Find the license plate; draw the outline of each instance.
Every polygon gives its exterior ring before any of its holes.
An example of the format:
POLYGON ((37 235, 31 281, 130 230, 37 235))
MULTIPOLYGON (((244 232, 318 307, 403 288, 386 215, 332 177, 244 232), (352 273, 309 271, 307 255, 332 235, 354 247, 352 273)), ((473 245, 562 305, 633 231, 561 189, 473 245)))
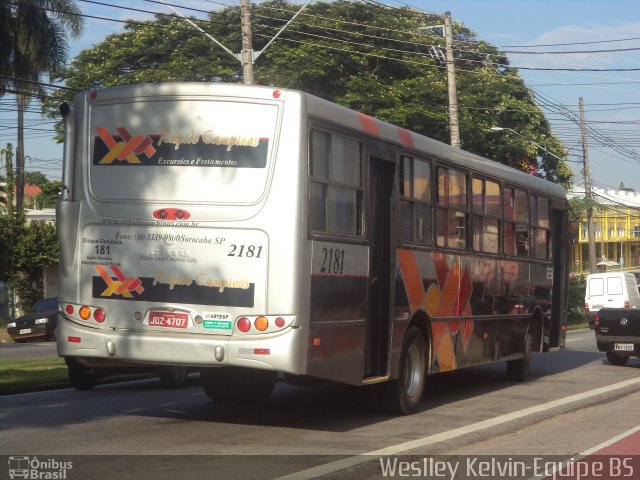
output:
POLYGON ((149 313, 148 325, 151 326, 173 328, 187 328, 189 325, 189 315, 186 313, 164 312, 157 312, 153 311, 149 313))
POLYGON ((32 333, 32 329, 28 328, 26 329, 20 329, 19 332, 20 335, 23 335, 32 333))
POLYGON ((632 343, 615 343, 614 346, 614 351, 634 351, 634 344, 632 343))
POLYGON ((590 310, 596 312, 594 311, 598 311, 603 308, 603 305, 592 305, 590 310))

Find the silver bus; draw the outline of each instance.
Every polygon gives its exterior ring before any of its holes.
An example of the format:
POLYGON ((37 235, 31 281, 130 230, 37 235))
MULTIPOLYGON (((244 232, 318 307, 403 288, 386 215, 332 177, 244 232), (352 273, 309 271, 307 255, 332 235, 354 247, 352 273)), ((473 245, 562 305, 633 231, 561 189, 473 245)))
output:
POLYGON ((508 377, 521 381, 527 377, 532 354, 564 347, 567 303, 567 202, 563 187, 301 92, 267 87, 206 83, 170 83, 107 88, 77 94, 72 107, 62 105, 65 124, 64 192, 58 207, 61 282, 58 351, 81 374, 120 364, 184 365, 200 369, 204 391, 215 401, 257 400, 268 397, 278 379, 320 379, 368 388, 380 409, 405 415, 418 407, 428 375, 486 363, 506 361, 508 377))

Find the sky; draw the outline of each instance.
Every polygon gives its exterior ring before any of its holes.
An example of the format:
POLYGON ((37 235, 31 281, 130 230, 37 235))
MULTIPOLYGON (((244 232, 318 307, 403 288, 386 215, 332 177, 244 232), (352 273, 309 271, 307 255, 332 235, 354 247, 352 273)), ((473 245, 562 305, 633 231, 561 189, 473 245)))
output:
MULTIPOLYGON (((640 192, 640 0, 378 0, 388 5, 398 7, 409 5, 421 10, 438 13, 450 11, 454 21, 462 23, 477 33, 478 38, 510 52, 570 52, 579 51, 584 53, 560 54, 538 54, 508 53, 511 64, 521 68, 520 73, 551 123, 553 131, 570 151, 570 164, 575 173, 574 183, 579 187, 584 185, 582 170, 583 155, 577 118, 579 97, 583 98, 587 125, 591 179, 594 186, 604 188, 618 188, 621 183, 640 192), (602 71, 568 71, 546 70, 552 68, 606 70, 602 71)), ((53 142, 49 133, 52 124, 33 112, 27 118, 28 134, 26 140, 26 171, 41 171, 51 179, 60 179, 62 146, 53 142)), ((150 14, 121 9, 115 6, 173 13, 158 2, 139 0, 103 0, 99 2, 76 0, 84 14, 121 20, 150 18, 150 14)), ((71 41, 71 58, 83 49, 92 47, 108 35, 122 30, 122 23, 86 17, 84 33, 81 38, 71 41)), ((15 114, 12 99, 6 96, 0 99, 0 145, 15 141, 15 114)), ((206 10, 240 4, 235 0, 174 0, 169 3, 206 10)), ((487 132, 487 135, 508 134, 504 132, 487 132)), ((183 14, 194 14, 184 9, 183 14)), ((38 110, 33 104, 29 110, 38 110)))

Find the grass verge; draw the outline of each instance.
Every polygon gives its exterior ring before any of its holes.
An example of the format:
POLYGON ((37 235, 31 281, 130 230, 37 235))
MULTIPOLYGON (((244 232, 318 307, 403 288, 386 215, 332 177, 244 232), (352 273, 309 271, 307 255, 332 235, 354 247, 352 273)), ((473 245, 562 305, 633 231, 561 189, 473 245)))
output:
POLYGON ((69 384, 66 365, 63 358, 53 357, 51 358, 42 358, 23 360, 3 360, 0 364, 0 395, 4 395, 29 391, 66 386, 69 384))
POLYGON ((0 343, 13 343, 12 339, 9 335, 6 327, 0 327, 0 343))
POLYGON ((578 312, 570 311, 568 317, 568 330, 574 330, 581 329, 589 327, 588 321, 586 315, 582 312, 578 312))

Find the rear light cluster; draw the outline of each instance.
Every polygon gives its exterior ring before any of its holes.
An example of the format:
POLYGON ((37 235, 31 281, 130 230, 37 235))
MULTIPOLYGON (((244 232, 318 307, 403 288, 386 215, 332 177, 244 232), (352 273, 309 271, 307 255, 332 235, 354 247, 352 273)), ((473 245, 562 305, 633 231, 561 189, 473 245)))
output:
POLYGON ((594 319, 594 328, 597 330, 599 330, 600 317, 597 313, 594 319))
POLYGON ((84 321, 94 321, 99 324, 103 323, 106 319, 106 312, 101 308, 84 305, 80 306, 81 305, 66 304, 64 307, 64 311, 70 318, 77 319, 84 321))
POLYGON ((236 319, 235 328, 235 332, 242 334, 256 334, 277 332, 286 328, 294 322, 296 316, 243 316, 236 319))

